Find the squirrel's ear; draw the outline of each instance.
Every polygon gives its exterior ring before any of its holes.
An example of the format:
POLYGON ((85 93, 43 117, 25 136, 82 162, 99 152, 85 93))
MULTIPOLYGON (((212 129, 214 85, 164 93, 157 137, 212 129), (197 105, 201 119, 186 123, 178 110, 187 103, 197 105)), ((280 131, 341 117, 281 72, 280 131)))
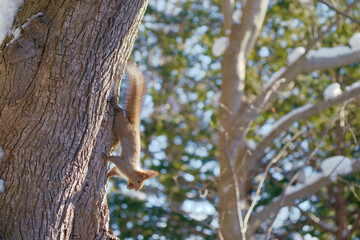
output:
POLYGON ((151 170, 145 170, 143 173, 143 178, 146 179, 154 178, 160 175, 159 174, 157 171, 151 170))

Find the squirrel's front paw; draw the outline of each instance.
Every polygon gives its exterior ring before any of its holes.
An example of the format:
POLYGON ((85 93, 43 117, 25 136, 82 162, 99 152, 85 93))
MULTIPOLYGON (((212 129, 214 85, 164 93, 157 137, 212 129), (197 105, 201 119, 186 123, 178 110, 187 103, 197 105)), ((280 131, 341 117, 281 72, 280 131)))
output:
POLYGON ((112 107, 116 108, 114 107, 118 107, 117 100, 115 97, 111 97, 109 101, 109 102, 112 106, 112 107))

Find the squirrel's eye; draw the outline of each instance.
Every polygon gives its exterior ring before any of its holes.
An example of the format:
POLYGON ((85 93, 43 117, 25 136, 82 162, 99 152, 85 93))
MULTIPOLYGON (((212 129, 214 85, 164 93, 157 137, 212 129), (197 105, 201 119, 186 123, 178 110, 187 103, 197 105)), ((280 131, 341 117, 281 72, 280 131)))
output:
POLYGON ((140 181, 138 179, 137 183, 140 184, 140 181))

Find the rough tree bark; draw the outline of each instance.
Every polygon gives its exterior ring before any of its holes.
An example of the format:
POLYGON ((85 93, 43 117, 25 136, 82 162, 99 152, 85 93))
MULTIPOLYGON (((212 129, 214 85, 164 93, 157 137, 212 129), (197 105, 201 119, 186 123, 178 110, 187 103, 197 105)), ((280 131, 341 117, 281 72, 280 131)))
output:
POLYGON ((5 153, 0 163, 0 177, 4 182, 5 190, 0 195, 0 239, 115 239, 109 227, 109 216, 106 198, 106 163, 99 157, 102 152, 108 152, 110 148, 112 121, 111 112, 107 110, 107 100, 110 94, 117 94, 119 83, 136 37, 138 27, 148 4, 148 0, 105 0, 101 1, 89 0, 72 1, 68 0, 51 1, 47 0, 25 0, 14 21, 15 29, 23 26, 20 37, 16 39, 7 38, 1 46, 0 56, 0 145, 5 153), (33 19, 27 20, 35 15, 33 19))

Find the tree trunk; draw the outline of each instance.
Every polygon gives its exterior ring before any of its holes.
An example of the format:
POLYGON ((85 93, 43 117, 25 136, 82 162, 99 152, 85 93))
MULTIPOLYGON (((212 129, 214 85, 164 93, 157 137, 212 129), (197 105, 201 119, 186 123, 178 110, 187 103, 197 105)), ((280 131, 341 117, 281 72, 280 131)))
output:
POLYGON ((0 194, 0 239, 110 239, 115 238, 109 228, 109 216, 106 198, 106 163, 100 157, 101 152, 109 152, 111 147, 112 119, 107 110, 107 100, 110 94, 118 94, 118 86, 135 39, 138 27, 145 11, 148 2, 144 0, 133 0, 77 1, 60 0, 56 1, 40 0, 35 1, 25 0, 14 22, 14 29, 23 25, 20 37, 16 39, 7 38, 1 46, 0 73, 0 145, 5 153, 0 163, 0 177, 4 182, 4 192, 0 194))

